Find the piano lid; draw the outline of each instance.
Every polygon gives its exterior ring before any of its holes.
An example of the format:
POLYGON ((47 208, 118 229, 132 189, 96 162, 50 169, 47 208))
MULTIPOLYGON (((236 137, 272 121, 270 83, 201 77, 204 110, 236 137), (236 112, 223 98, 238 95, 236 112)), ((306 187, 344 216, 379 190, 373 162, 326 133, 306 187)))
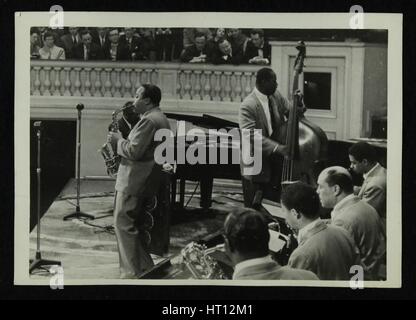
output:
POLYGON ((233 128, 238 127, 238 123, 231 121, 223 119, 210 115, 204 114, 201 116, 196 116, 184 114, 168 113, 164 113, 167 117, 172 119, 186 121, 191 123, 195 125, 210 129, 233 128))

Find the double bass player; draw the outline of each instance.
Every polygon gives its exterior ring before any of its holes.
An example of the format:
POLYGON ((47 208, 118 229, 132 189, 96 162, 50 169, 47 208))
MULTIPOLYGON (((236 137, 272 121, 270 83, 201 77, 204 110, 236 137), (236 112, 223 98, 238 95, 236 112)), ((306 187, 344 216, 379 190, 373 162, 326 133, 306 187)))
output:
MULTIPOLYGON (((287 117, 289 110, 289 102, 277 89, 277 80, 275 72, 270 68, 261 68, 256 75, 256 81, 254 90, 245 98, 241 105, 239 112, 239 124, 240 130, 245 129, 260 129, 262 134, 262 150, 254 150, 254 152, 262 152, 262 167, 261 172, 257 175, 242 175, 244 202, 245 207, 258 208, 264 194, 272 194, 277 191, 273 186, 278 186, 280 182, 282 158, 288 154, 288 149, 286 145, 279 142, 283 140, 281 128, 287 121, 287 117)), ((304 112, 303 102, 299 107, 299 112, 304 112)), ((246 165, 241 162, 241 170, 246 165)))

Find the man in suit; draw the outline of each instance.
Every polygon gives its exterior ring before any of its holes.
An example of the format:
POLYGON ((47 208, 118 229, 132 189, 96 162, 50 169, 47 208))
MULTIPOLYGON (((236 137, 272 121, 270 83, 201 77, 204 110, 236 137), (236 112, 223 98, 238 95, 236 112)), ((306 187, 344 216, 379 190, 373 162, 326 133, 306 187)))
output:
POLYGON ((364 181, 361 187, 354 188, 355 193, 357 194, 359 198, 365 201, 373 207, 375 208, 384 223, 386 218, 386 189, 387 185, 386 180, 386 169, 378 163, 376 153, 373 147, 369 144, 365 142, 359 142, 349 147, 349 157, 351 164, 351 169, 355 172, 363 175, 364 181))
POLYGON ((67 59, 71 59, 74 58, 73 53, 74 48, 82 42, 79 33, 79 28, 77 27, 68 27, 69 33, 64 35, 60 38, 64 48, 67 59))
POLYGON ((99 47, 101 52, 101 56, 105 57, 104 56, 104 50, 106 46, 108 46, 109 39, 108 38, 108 28, 98 27, 94 29, 93 30, 93 35, 92 33, 93 39, 93 43, 97 44, 99 47))
POLYGON ((319 198, 314 188, 302 182, 297 182, 287 186, 284 190, 281 197, 282 208, 286 217, 286 221, 298 235, 298 246, 292 253, 289 259, 288 265, 294 268, 302 269, 312 271, 322 280, 347 280, 351 279, 350 268, 360 263, 358 251, 351 236, 344 230, 338 227, 326 224, 319 216, 319 198))
POLYGON ((81 36, 82 42, 73 48, 73 57, 76 59, 88 61, 86 60, 98 60, 103 59, 100 48, 97 44, 92 42, 92 36, 90 31, 88 30, 84 30, 81 32, 81 36))
POLYGON ((144 58, 141 41, 140 37, 134 32, 136 32, 135 28, 124 28, 124 35, 121 35, 120 38, 119 42, 124 45, 127 49, 128 51, 129 59, 133 61, 138 60, 144 60, 144 58))
POLYGON ((241 52, 235 52, 230 43, 226 38, 225 38, 218 40, 218 49, 219 49, 216 53, 217 55, 212 58, 213 63, 216 64, 230 64, 237 65, 242 63, 243 61, 243 56, 241 52))
POLYGON ((318 186, 317 190, 321 203, 324 208, 333 208, 331 215, 331 220, 333 225, 342 227, 350 233, 356 244, 360 252, 361 263, 364 269, 366 279, 377 280, 386 276, 378 273, 383 269, 379 267, 385 264, 385 259, 386 241, 381 221, 375 209, 365 202, 361 200, 353 194, 353 185, 352 178, 348 170, 342 167, 335 166, 324 169, 320 174, 318 178, 318 186))
POLYGON ((280 186, 281 173, 276 170, 281 167, 282 156, 286 156, 288 151, 286 145, 279 142, 283 140, 280 128, 287 120, 286 116, 289 109, 289 101, 283 97, 277 89, 276 75, 272 69, 268 68, 262 68, 257 72, 255 89, 244 100, 241 105, 239 112, 239 126, 242 131, 261 130, 261 150, 254 149, 254 152, 262 153, 261 172, 258 174, 244 174, 244 169, 250 167, 242 160, 241 165, 244 200, 245 206, 257 208, 261 204, 262 193, 266 193, 273 192, 273 186, 280 186))
POLYGON ((154 265, 148 250, 151 240, 150 236, 154 221, 153 216, 148 212, 155 208, 155 196, 159 186, 162 173, 162 166, 154 161, 154 151, 161 142, 153 140, 155 133, 160 129, 170 129, 167 118, 160 109, 161 91, 156 85, 146 84, 137 90, 134 105, 135 111, 141 115, 141 120, 134 126, 126 139, 122 138, 121 133, 109 132, 109 141, 116 149, 121 159, 115 187, 116 191, 114 212, 115 228, 118 245, 121 278, 136 278, 154 265))
MULTIPOLYGON (((249 39, 248 38, 245 34, 243 34, 241 29, 235 28, 232 28, 228 29, 229 40, 232 47, 233 54, 235 54, 235 55, 243 58, 244 57, 247 45, 249 39)), ((243 61, 239 62, 242 63, 243 61)))
POLYGON ((206 39, 206 35, 202 33, 197 33, 195 36, 195 43, 190 46, 186 47, 183 51, 180 57, 182 62, 197 63, 203 63, 208 62, 207 49, 206 43, 207 43, 206 39))
POLYGON ((235 266, 233 277, 234 280, 312 280, 318 280, 317 276, 311 272, 303 270, 297 270, 286 266, 282 267, 270 257, 268 244, 270 237, 267 223, 262 214, 254 210, 245 208, 246 209, 238 209, 228 215, 225 221, 224 227, 225 239, 225 247, 227 254, 235 266))
POLYGON ((264 31, 261 29, 252 29, 250 33, 250 40, 247 45, 245 52, 245 56, 244 63, 266 65, 270 64, 271 60, 271 47, 269 43, 265 40, 264 35, 264 31))
POLYGON ((104 57, 106 60, 117 61, 123 61, 130 60, 128 48, 127 48, 124 43, 119 42, 119 32, 117 28, 111 28, 113 29, 109 29, 109 41, 106 45, 103 50, 104 57))

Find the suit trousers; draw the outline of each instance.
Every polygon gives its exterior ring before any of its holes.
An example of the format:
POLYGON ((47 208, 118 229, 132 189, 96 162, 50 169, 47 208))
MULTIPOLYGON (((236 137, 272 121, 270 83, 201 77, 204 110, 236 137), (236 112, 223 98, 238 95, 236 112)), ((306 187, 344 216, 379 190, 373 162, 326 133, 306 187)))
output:
POLYGON ((146 224, 151 228, 153 223, 151 220, 149 225, 149 216, 146 217, 146 211, 145 204, 149 200, 143 197, 138 197, 126 194, 122 192, 116 192, 115 201, 114 218, 114 222, 119 254, 120 278, 125 279, 138 278, 144 272, 154 266, 153 261, 147 249, 150 239, 147 239, 148 233, 146 230, 146 224))

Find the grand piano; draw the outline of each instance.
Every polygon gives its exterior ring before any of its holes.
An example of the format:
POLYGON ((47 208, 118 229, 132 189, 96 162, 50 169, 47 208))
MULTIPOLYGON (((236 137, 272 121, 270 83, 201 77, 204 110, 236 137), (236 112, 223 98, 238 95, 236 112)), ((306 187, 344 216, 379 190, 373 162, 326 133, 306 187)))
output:
POLYGON ((170 113, 164 113, 168 118, 176 120, 176 126, 172 128, 175 133, 175 151, 177 152, 178 143, 185 142, 185 151, 197 141, 197 137, 192 141, 186 141, 177 128, 179 121, 185 122, 186 130, 198 128, 204 132, 206 144, 205 146, 207 157, 208 157, 211 148, 216 148, 217 160, 222 152, 227 152, 228 156, 228 163, 219 164, 219 160, 214 164, 210 164, 207 158, 206 164, 191 164, 185 159, 186 163, 177 164, 175 172, 172 179, 171 204, 176 208, 183 208, 184 206, 186 180, 195 181, 199 183, 200 193, 200 206, 206 210, 210 208, 212 199, 213 178, 236 180, 241 180, 240 168, 239 163, 232 162, 232 153, 240 148, 239 143, 232 142, 230 139, 226 141, 219 136, 210 134, 209 129, 213 129, 218 130, 223 129, 228 130, 239 127, 237 123, 209 115, 205 114, 198 116, 170 113), (179 195, 180 201, 176 203, 177 187, 177 180, 180 180, 179 195))

